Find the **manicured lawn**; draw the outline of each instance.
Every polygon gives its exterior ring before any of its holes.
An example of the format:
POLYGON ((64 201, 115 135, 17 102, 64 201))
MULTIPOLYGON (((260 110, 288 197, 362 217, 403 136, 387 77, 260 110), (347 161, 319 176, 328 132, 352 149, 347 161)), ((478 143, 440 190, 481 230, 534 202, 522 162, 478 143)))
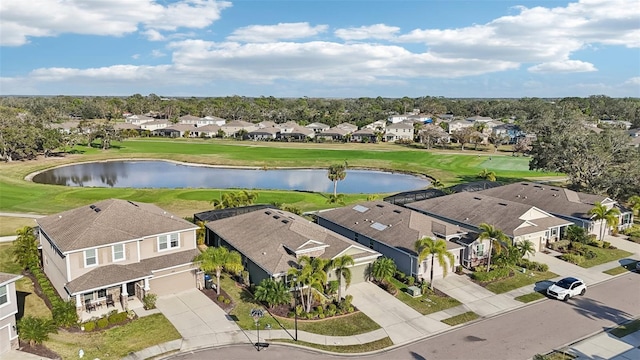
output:
POLYGON ((173 340, 180 339, 180 335, 170 322, 161 314, 154 314, 118 327, 99 332, 86 333, 61 331, 56 334, 51 334, 49 340, 44 342, 45 346, 59 354, 62 359, 78 359, 78 349, 83 349, 87 359, 121 359, 131 352, 135 352, 154 345, 173 340))
POLYGON ((296 341, 289 339, 271 339, 269 341, 295 344, 317 349, 322 350, 339 353, 361 353, 384 349, 393 345, 393 341, 388 337, 368 343, 356 345, 346 345, 342 346, 336 345, 325 345, 310 343, 302 341, 296 341))
MULTIPOLYGON (((298 329, 312 333, 323 335, 336 336, 350 336, 365 333, 379 329, 381 327, 362 312, 357 312, 352 314, 342 316, 331 319, 319 320, 312 321, 308 320, 298 320, 298 329)), ((255 324, 253 318, 249 315, 252 308, 265 308, 262 304, 255 302, 249 293, 244 291, 227 275, 223 275, 221 279, 221 287, 231 298, 236 305, 230 313, 231 316, 235 318, 239 326, 244 329, 255 330, 255 324)), ((280 329, 283 327, 287 329, 294 329, 294 319, 276 319, 265 312, 265 316, 260 321, 261 328, 265 328, 268 323, 273 329, 280 329)))
POLYGON ((536 355, 540 357, 534 357, 534 360, 571 360, 576 358, 572 355, 567 353, 556 351, 554 351, 550 353, 545 355, 536 355))
POLYGON ((619 338, 621 338, 632 333, 640 330, 640 319, 636 319, 626 324, 619 326, 616 328, 610 331, 613 335, 619 338))
POLYGON ((16 231, 26 226, 34 227, 36 224, 34 220, 30 218, 12 217, 0 217, 0 236, 5 236, 16 235, 16 231))
POLYGON ((557 277, 558 275, 552 272, 547 271, 545 272, 540 272, 527 270, 526 275, 516 270, 514 276, 491 282, 485 286, 487 289, 497 294, 504 293, 515 289, 542 281, 557 277))
POLYGON ((541 299, 546 297, 541 293, 537 292, 534 292, 527 294, 516 297, 515 296, 515 300, 520 301, 524 303, 527 303, 541 299))
POLYGON ((585 268, 589 268, 598 265, 617 260, 633 255, 632 253, 624 250, 618 249, 610 249, 600 248, 592 246, 587 245, 589 249, 595 252, 598 255, 592 259, 587 259, 578 266, 585 268))
POLYGON ((604 271, 603 272, 603 273, 614 276, 634 270, 637 262, 631 262, 631 263, 620 266, 615 267, 611 269, 604 271))
POLYGON ((424 315, 430 314, 436 312, 457 306, 461 304, 458 300, 447 296, 441 296, 430 291, 429 291, 421 296, 415 298, 407 294, 406 290, 408 286, 394 278, 390 279, 390 280, 399 290, 396 298, 400 300, 420 313, 424 315))
MULTIPOLYGON (((464 154, 441 152, 437 153, 390 144, 324 144, 292 143, 263 143, 213 140, 187 139, 164 140, 151 138, 114 143, 114 148, 104 151, 84 146, 77 147, 81 154, 32 161, 5 163, 0 164, 0 210, 5 211, 51 214, 107 198, 116 198, 153 203, 180 216, 190 216, 195 212, 211 209, 210 201, 228 190, 202 189, 139 189, 70 187, 36 184, 23 180, 28 174, 55 166, 78 162, 136 158, 163 159, 206 164, 266 167, 297 167, 324 168, 333 163, 349 160, 349 167, 394 170, 425 174, 435 177, 447 184, 454 184, 474 178, 477 173, 484 168, 496 171, 500 180, 511 181, 545 176, 550 174, 525 170, 529 159, 468 151, 464 154), (501 162, 498 157, 503 156, 509 158, 508 162, 521 162, 503 170, 483 164, 491 156, 498 166, 501 162)), ((279 202, 306 210, 315 210, 330 207, 324 194, 289 191, 260 191, 257 202, 264 203, 279 202)), ((345 202, 349 204, 366 199, 367 194, 345 196, 345 202)))
MULTIPOLYGON (((18 306, 19 308, 18 319, 25 315, 46 318, 51 318, 51 312, 42 299, 34 291, 34 286, 30 279, 26 277, 23 277, 16 282, 16 288, 18 299, 18 306)), ((13 256, 12 251, 13 247, 12 243, 2 243, 0 246, 0 272, 15 274, 21 274, 21 269, 13 260, 13 256)))
POLYGON ((465 323, 476 319, 479 318, 479 315, 471 311, 469 311, 440 321, 448 325, 453 326, 465 323))

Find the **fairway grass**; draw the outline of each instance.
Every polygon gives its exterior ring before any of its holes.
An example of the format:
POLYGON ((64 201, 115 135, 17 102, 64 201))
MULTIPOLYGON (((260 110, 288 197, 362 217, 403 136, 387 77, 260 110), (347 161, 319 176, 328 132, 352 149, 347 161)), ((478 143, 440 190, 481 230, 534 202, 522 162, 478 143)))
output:
MULTIPOLYGON (((210 201, 231 190, 203 189, 138 189, 116 188, 85 188, 38 184, 25 181, 25 177, 32 173, 54 167, 73 163, 122 159, 163 159, 192 163, 225 166, 244 166, 264 168, 326 168, 331 164, 347 161, 350 168, 380 169, 426 175, 438 179, 447 185, 476 180, 476 174, 485 168, 495 171, 500 181, 514 181, 549 176, 545 173, 523 170, 528 168, 528 159, 482 152, 454 153, 433 152, 391 144, 333 144, 260 142, 190 139, 165 139, 152 138, 114 142, 113 148, 105 151, 78 145, 75 154, 32 161, 0 163, 0 211, 51 214, 108 198, 116 198, 153 203, 183 217, 211 208, 210 201), (509 162, 508 169, 499 169, 501 162, 509 162)), ((306 211, 328 208, 326 194, 291 191, 258 190, 258 203, 276 202, 294 206, 306 211)), ((347 194, 344 203, 349 204, 364 200, 371 194, 347 194)), ((388 194, 377 194, 380 199, 388 194)))

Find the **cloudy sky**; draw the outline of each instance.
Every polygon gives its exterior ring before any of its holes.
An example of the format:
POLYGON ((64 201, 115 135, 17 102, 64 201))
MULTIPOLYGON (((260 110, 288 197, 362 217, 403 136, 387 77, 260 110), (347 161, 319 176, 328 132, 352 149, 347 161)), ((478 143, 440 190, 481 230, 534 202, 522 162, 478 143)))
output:
POLYGON ((554 97, 604 95, 615 97, 640 97, 640 2, 636 0, 584 0, 578 1, 530 0, 323 0, 254 1, 173 0, 1 0, 0 5, 0 95, 111 95, 128 96, 133 94, 171 96, 373 97, 434 96, 457 97, 554 97))

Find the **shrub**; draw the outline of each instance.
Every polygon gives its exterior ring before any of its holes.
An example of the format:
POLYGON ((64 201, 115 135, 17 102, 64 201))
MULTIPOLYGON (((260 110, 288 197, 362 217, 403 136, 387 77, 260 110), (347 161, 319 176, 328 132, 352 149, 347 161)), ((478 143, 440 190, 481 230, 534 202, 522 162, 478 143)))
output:
POLYGON ((594 239, 593 239, 589 241, 588 245, 600 248, 602 248, 604 244, 604 242, 600 240, 594 239))
POLYGON ((108 319, 109 324, 116 324, 121 323, 127 320, 127 313, 125 312, 120 312, 122 313, 118 313, 112 314, 107 317, 108 319))
POLYGON ((471 275, 474 280, 481 282, 487 282, 496 280, 508 277, 510 274, 510 269, 505 267, 501 268, 497 268, 488 272, 481 271, 475 272, 471 275))
POLYGON ((314 317, 315 316, 311 313, 304 313, 303 316, 304 317, 309 320, 313 319, 314 317))
POLYGON ((392 283, 388 282, 384 284, 384 287, 387 292, 393 295, 395 295, 397 292, 397 287, 392 283))
POLYGON ((102 329, 108 326, 109 324, 108 318, 104 317, 97 320, 96 324, 99 329, 102 329))
POLYGON ((156 305, 157 295, 152 293, 147 293, 143 298, 143 306, 145 310, 155 309, 156 305))
POLYGON ((83 324, 84 330, 84 331, 89 332, 93 331, 95 329, 96 325, 97 324, 93 321, 89 321, 83 324))
POLYGON ((327 313, 326 311, 328 317, 331 317, 336 315, 336 310, 335 308, 333 309, 327 309, 327 313))
POLYGON ((602 247, 606 249, 609 249, 611 247, 611 243, 606 241, 604 241, 602 247))
POLYGON ((415 282, 415 278, 413 276, 409 276, 407 279, 407 282, 408 286, 413 286, 415 282))
POLYGON ((231 300, 227 298, 224 299, 224 304, 230 304, 231 300))
POLYGON ((582 263, 585 260, 583 256, 576 254, 563 254, 560 258, 565 261, 578 265, 582 263))
POLYGON ((355 311, 355 308, 352 306, 351 305, 348 309, 348 312, 351 313, 355 311))
POLYGON ((58 326, 67 327, 75 326, 78 322, 78 316, 75 305, 73 301, 69 301, 65 302, 61 301, 57 301, 52 303, 52 315, 54 323, 58 326))
POLYGON ((319 314, 323 314, 324 312, 324 307, 322 306, 317 306, 316 308, 316 312, 319 314))
POLYGON ((332 303, 328 305, 328 311, 334 311, 334 313, 337 309, 337 307, 335 303, 332 303))
POLYGON ((222 295, 218 295, 217 297, 217 301, 222 303, 223 302, 224 302, 225 297, 222 295))
POLYGON ((563 251, 567 248, 568 248, 571 243, 569 240, 559 240, 549 245, 553 250, 558 251, 563 251))
POLYGON ((583 255, 586 259, 593 259, 597 257, 597 253, 592 250, 586 250, 583 255))
POLYGON ((287 314, 287 317, 290 318, 294 318, 295 316, 295 312, 291 311, 290 310, 287 314))
POLYGON ((328 286, 327 293, 331 295, 336 294, 339 288, 339 282, 336 280, 331 280, 333 281, 329 281, 328 286))
POLYGON ((404 283, 406 276, 403 272, 400 271, 396 271, 395 276, 396 279, 404 283))
POLYGON ((325 314, 323 313, 319 313, 321 314, 318 314, 319 319, 324 319, 325 318, 325 314))
POLYGON ((17 327, 19 336, 23 341, 27 341, 31 345, 41 344, 44 341, 48 339, 49 333, 56 332, 55 324, 49 319, 40 318, 29 316, 25 316, 17 322, 17 327))

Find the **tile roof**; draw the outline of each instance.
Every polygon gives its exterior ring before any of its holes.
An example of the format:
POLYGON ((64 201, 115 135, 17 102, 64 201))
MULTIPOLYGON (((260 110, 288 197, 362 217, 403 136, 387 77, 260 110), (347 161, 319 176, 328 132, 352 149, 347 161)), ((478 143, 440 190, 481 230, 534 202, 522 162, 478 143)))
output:
POLYGON ((362 202, 355 206, 350 206, 319 212, 317 216, 375 240, 402 250, 409 253, 415 253, 413 249, 415 241, 424 237, 436 237, 436 233, 441 235, 440 237, 463 233, 467 231, 456 226, 409 209, 381 201, 362 202))
POLYGON ((66 252, 105 245, 118 242, 141 238, 158 234, 187 230, 197 228, 195 225, 152 204, 135 202, 117 199, 107 199, 99 202, 45 217, 36 220, 40 228, 56 245, 62 252, 66 252))
POLYGON ((188 264, 192 263, 193 259, 200 253, 198 249, 193 249, 150 258, 142 260, 138 263, 126 264, 113 264, 99 267, 69 282, 65 287, 72 295, 80 292, 117 285, 126 282, 128 282, 151 276, 152 272, 176 266, 188 264))
POLYGON ((363 257, 379 255, 378 253, 340 235, 322 227, 299 216, 285 211, 274 209, 265 209, 209 222, 205 226, 218 235, 233 247, 265 270, 272 274, 285 272, 296 263, 297 259, 292 250, 299 248, 312 240, 328 246, 324 248, 324 253, 318 257, 330 259, 350 248, 355 248, 362 251, 350 255, 356 260, 363 257))

